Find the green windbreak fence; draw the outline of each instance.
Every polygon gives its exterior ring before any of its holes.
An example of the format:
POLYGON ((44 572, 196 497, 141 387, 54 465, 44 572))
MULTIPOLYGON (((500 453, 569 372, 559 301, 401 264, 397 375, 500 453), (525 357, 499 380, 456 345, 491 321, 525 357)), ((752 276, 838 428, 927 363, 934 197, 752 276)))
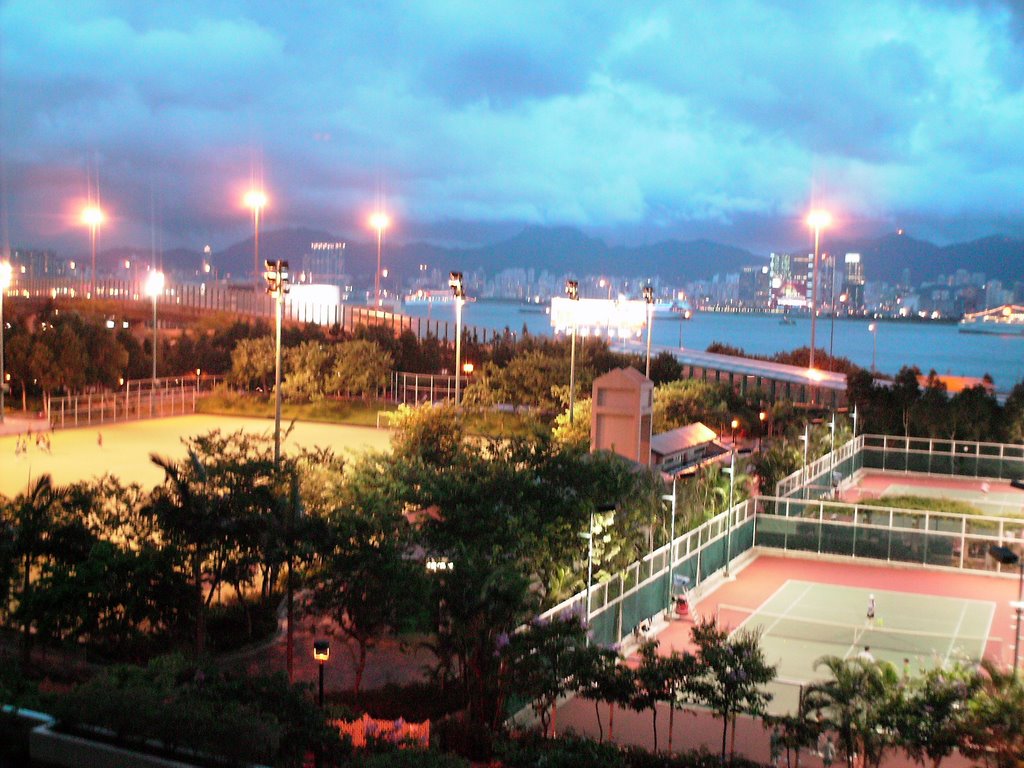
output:
POLYGON ((745 501, 697 528, 675 539, 671 546, 665 545, 603 583, 592 585, 589 598, 590 610, 587 610, 588 597, 586 590, 542 614, 541 620, 573 613, 583 616, 590 615, 591 641, 604 645, 616 645, 643 623, 669 607, 672 595, 682 590, 684 582, 689 588, 697 586, 712 575, 725 569, 728 552, 733 560, 752 547, 754 540, 756 506, 753 501, 745 501))
POLYGON ((994 443, 868 435, 862 437, 865 468, 889 471, 904 471, 939 475, 976 477, 1011 480, 1024 478, 1024 446, 994 443))
POLYGON ((759 514, 756 518, 755 542, 758 547, 869 559, 984 572, 1000 572, 1006 569, 986 554, 991 545, 1018 544, 1024 537, 1024 519, 941 513, 818 500, 768 499, 761 497, 759 505, 773 504, 776 514, 759 514))

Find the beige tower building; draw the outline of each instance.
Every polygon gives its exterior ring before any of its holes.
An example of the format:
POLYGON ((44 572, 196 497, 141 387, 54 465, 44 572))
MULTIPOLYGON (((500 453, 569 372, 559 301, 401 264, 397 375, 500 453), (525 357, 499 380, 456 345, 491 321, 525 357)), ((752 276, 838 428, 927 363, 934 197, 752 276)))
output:
POLYGON ((595 380, 592 387, 591 451, 608 450, 644 465, 650 465, 653 406, 653 382, 634 368, 619 368, 611 371, 595 380))

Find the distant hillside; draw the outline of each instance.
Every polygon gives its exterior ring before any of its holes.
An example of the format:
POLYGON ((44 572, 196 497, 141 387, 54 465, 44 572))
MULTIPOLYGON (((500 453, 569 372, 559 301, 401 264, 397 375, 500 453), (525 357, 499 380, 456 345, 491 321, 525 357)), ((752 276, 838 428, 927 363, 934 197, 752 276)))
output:
MULTIPOLYGON (((622 277, 658 277, 674 283, 737 272, 744 266, 767 264, 767 256, 707 240, 670 240, 639 246, 611 246, 574 228, 528 226, 513 237, 473 248, 445 247, 423 242, 397 244, 384 240, 383 264, 398 280, 412 279, 422 263, 444 272, 454 269, 465 271, 481 269, 492 275, 501 270, 515 268, 546 270, 556 274, 607 274, 622 277)), ((1024 241, 1000 236, 942 247, 905 235, 894 234, 875 239, 825 241, 825 248, 840 256, 848 252, 861 252, 868 280, 900 283, 905 268, 913 284, 961 269, 1002 280, 1007 285, 1024 280, 1024 241)), ((320 230, 284 229, 260 234, 260 259, 289 259, 298 268, 312 241, 346 241, 346 269, 360 286, 371 283, 376 263, 376 242, 362 234, 358 241, 320 230)), ((220 274, 250 275, 253 262, 253 241, 251 237, 213 254, 213 263, 220 274)), ((201 252, 178 249, 163 254, 165 267, 185 272, 198 270, 202 262, 201 252)), ((119 262, 134 255, 144 265, 150 258, 148 249, 117 248, 102 252, 99 259, 103 268, 116 268, 119 262)))

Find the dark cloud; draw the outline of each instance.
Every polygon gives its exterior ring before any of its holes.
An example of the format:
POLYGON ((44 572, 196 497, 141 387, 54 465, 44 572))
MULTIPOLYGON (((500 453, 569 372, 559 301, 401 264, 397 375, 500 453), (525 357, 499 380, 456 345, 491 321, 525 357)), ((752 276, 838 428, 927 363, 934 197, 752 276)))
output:
POLYGON ((1019 129, 1024 113, 1021 3, 994 0, 969 3, 902 0, 814 4, 753 0, 659 5, 545 2, 318 3, 184 2, 170 4, 9 0, 0 7, 0 117, 3 211, 7 237, 21 243, 73 243, 82 237, 73 206, 97 179, 112 217, 107 240, 149 243, 155 227, 168 245, 224 242, 248 232, 240 195, 252 179, 264 179, 271 196, 267 226, 305 225, 347 233, 364 228, 365 215, 382 193, 409 237, 424 233, 451 241, 481 236, 521 223, 572 224, 631 239, 702 235, 759 246, 783 239, 811 198, 843 210, 852 228, 883 227, 900 217, 948 238, 959 220, 973 234, 987 226, 1014 229, 1020 175, 1019 129))

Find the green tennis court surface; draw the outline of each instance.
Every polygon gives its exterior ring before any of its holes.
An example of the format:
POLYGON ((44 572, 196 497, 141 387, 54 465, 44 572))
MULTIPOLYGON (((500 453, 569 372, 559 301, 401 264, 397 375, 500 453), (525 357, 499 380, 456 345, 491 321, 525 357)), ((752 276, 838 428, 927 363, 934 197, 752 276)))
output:
POLYGON ((733 629, 748 628, 762 630, 762 645, 769 663, 778 664, 778 682, 773 689, 776 699, 771 710, 778 712, 795 710, 800 685, 824 675, 813 667, 817 660, 826 655, 854 658, 869 645, 872 658, 893 663, 902 674, 905 659, 909 659, 911 672, 960 659, 977 660, 984 655, 995 610, 994 602, 935 596, 789 580, 761 606, 753 609, 723 604, 719 606, 719 622, 733 629), (875 596, 875 619, 866 618, 870 594, 875 596))

